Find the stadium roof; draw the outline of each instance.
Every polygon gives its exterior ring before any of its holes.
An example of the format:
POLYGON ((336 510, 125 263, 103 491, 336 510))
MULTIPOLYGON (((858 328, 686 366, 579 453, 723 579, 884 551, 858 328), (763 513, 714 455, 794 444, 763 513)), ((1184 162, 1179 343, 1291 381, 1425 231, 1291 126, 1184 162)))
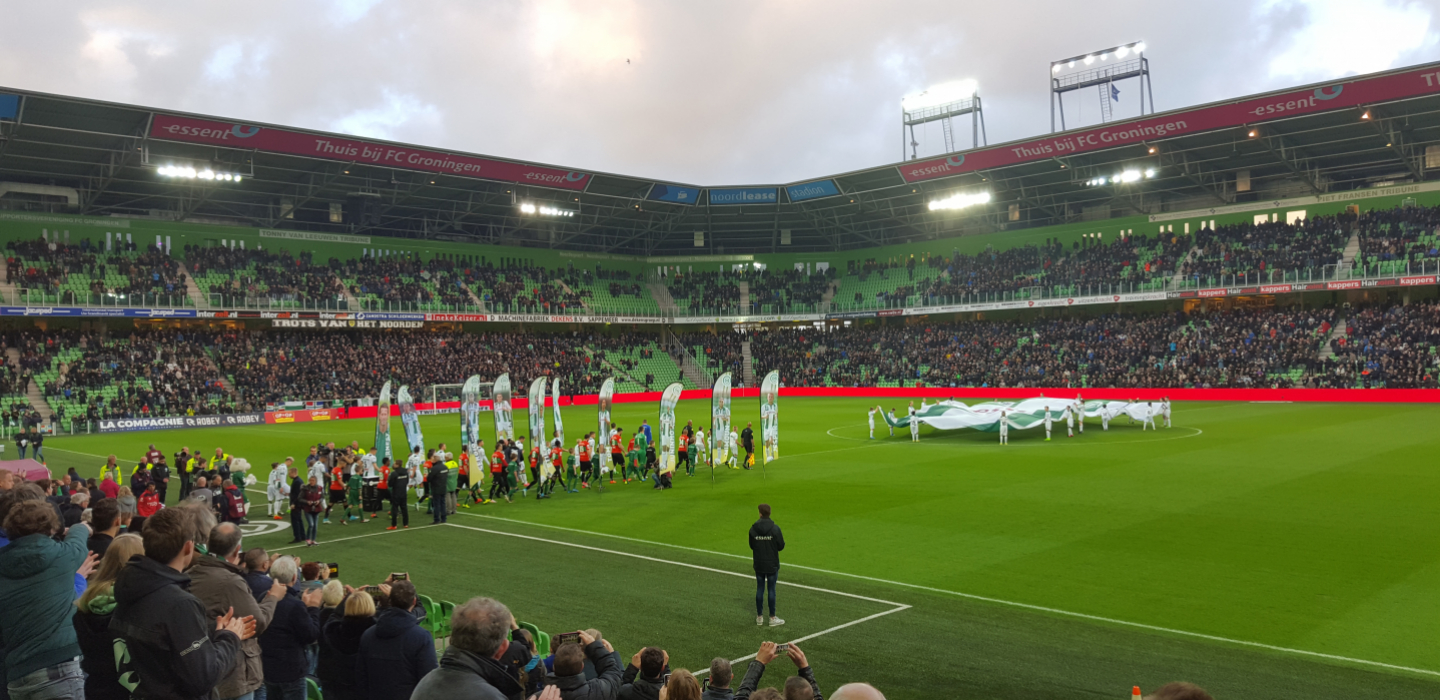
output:
POLYGON ((1440 62, 1102 124, 928 159, 864 169, 800 183, 767 183, 729 188, 671 183, 633 176, 592 172, 297 129, 0 88, 0 207, 225 223, 248 226, 481 242, 639 255, 833 251, 977 233, 1343 191, 1425 179, 1429 168, 1440 167, 1440 62), (237 174, 239 182, 161 177, 157 169, 172 165, 237 174), (932 211, 929 203, 952 195, 990 193, 990 202, 957 210, 932 211), (1117 184, 1112 179, 1126 170, 1139 180, 1117 184), (342 222, 332 223, 332 206, 340 206, 342 222))

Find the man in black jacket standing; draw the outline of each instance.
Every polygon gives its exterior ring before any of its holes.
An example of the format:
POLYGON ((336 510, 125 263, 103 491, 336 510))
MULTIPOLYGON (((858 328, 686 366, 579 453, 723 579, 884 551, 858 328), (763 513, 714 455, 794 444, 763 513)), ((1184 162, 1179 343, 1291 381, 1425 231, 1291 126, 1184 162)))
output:
POLYGON ((431 494, 431 501, 433 520, 433 524, 442 524, 446 522, 448 517, 447 508, 447 500, 444 496, 447 492, 449 475, 441 453, 437 452, 433 459, 431 468, 426 478, 426 484, 427 494, 431 494))
POLYGON ((752 558, 757 584, 756 597, 757 625, 763 626, 765 622, 762 606, 767 588, 769 597, 770 626, 784 625, 784 620, 776 617, 776 586, 780 564, 779 553, 785 546, 781 529, 770 519, 771 509, 768 504, 760 504, 758 508, 760 517, 749 529, 749 545, 752 550, 752 558))
POLYGON ((754 462, 754 441, 752 423, 747 423, 746 427, 741 432, 741 443, 746 452, 746 458, 743 465, 745 469, 752 469, 754 462))
POLYGON ((234 667, 241 641, 254 636, 254 618, 237 618, 231 610, 211 624, 203 604, 187 590, 190 580, 183 572, 195 557, 192 517, 184 508, 166 508, 147 519, 143 535, 146 554, 134 557, 121 571, 114 586, 116 606, 109 628, 125 641, 135 672, 121 676, 122 685, 139 681, 132 694, 136 698, 211 698, 217 685, 234 667))
POLYGON ((291 466, 289 470, 290 486, 290 515, 293 538, 290 544, 302 543, 306 541, 305 525, 303 521, 304 513, 303 507, 304 505, 302 493, 306 482, 299 476, 298 468, 291 466))

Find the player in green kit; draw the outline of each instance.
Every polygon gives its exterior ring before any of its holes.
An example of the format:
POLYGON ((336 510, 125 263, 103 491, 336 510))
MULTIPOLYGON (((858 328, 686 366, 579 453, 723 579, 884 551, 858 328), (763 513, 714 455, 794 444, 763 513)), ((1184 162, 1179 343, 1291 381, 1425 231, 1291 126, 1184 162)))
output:
POLYGON ((627 484, 632 477, 638 481, 643 479, 644 451, 638 447, 638 441, 643 440, 643 434, 637 433, 636 437, 632 438, 629 442, 629 449, 625 458, 624 475, 627 484))
POLYGON ((579 475, 579 464, 580 462, 578 454, 579 449, 577 441, 577 446, 571 450, 567 452, 564 475, 564 489, 570 493, 578 493, 579 475))
POLYGON ((638 479, 645 480, 648 472, 647 452, 650 447, 643 431, 638 429, 635 436, 635 443, 640 455, 639 466, 638 479))
POLYGON ((357 474, 346 483, 345 510, 345 519, 341 521, 342 526, 350 520, 357 520, 362 523, 368 522, 361 504, 361 493, 362 479, 357 474), (351 515, 352 509, 360 515, 351 515))

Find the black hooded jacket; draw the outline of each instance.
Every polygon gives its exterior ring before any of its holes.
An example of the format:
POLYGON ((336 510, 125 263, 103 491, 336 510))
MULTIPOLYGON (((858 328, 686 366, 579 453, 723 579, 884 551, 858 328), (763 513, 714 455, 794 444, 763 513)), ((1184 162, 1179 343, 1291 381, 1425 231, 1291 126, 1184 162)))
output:
POLYGON ((753 570, 758 574, 772 574, 777 573, 780 565, 779 552, 783 550, 785 546, 783 535, 778 525, 768 518, 762 517, 753 524, 749 531, 749 544, 752 551, 753 570))
POLYGON ((228 631, 216 631, 202 603, 188 591, 190 577, 140 554, 121 570, 114 586, 116 605, 109 629, 125 640, 139 684, 132 696, 138 700, 213 698, 218 685, 233 667, 240 647, 240 638, 228 631))

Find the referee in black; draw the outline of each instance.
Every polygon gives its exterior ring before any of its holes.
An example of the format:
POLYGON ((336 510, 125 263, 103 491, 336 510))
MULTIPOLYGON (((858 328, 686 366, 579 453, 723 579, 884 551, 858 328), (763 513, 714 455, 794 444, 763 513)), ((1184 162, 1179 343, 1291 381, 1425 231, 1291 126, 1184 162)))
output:
POLYGON ((744 462, 744 468, 748 470, 752 468, 754 451, 754 440, 753 436, 752 423, 747 422, 746 428, 741 431, 741 442, 743 447, 746 451, 747 457, 744 462))
POLYGON ((776 617, 776 588, 779 566, 779 553, 785 546, 781 528, 770 519, 771 509, 769 505, 761 503, 758 508, 760 517, 749 529, 749 544, 752 551, 752 559, 757 583, 756 598, 757 626, 763 626, 765 622, 762 606, 767 588, 769 597, 770 626, 779 626, 784 624, 784 620, 776 617))

